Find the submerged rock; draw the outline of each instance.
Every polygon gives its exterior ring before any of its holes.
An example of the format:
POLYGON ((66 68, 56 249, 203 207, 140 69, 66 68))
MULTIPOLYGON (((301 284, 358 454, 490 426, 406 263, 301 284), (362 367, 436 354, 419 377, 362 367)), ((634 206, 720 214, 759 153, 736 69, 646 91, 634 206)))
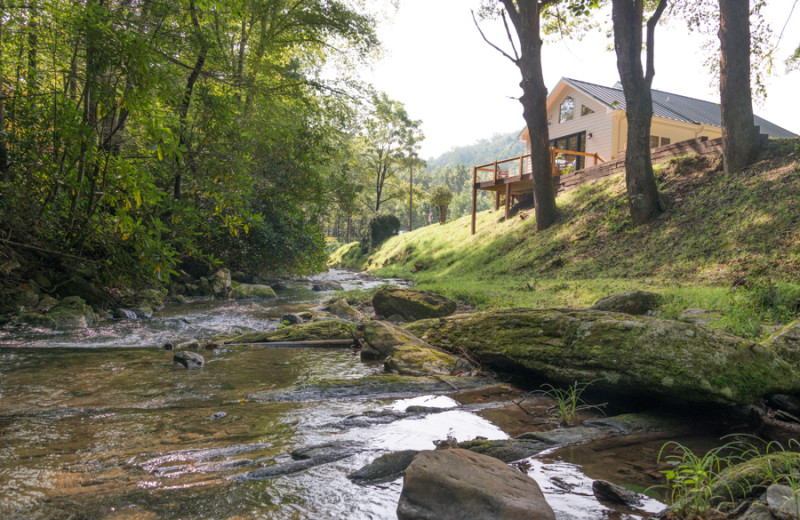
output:
POLYGON ((465 348, 482 364, 501 371, 523 373, 565 384, 594 381, 593 387, 635 398, 654 398, 673 404, 705 403, 730 406, 749 404, 764 396, 775 393, 794 393, 800 390, 800 377, 794 369, 769 349, 741 338, 716 332, 688 323, 597 311, 507 309, 429 320, 411 330, 432 346, 449 351, 465 348))
POLYGON ((204 365, 204 358, 199 354, 189 351, 182 351, 176 353, 173 357, 173 364, 180 365, 187 369, 200 368, 204 365))
POLYGON ((314 381, 293 387, 277 390, 268 390, 249 394, 246 399, 260 402, 283 401, 297 402, 308 401, 323 401, 329 399, 375 398, 405 397, 426 394, 442 394, 476 388, 497 382, 489 378, 442 376, 435 378, 382 374, 352 379, 329 379, 314 381))
POLYGON ((604 480, 595 480, 592 485, 592 489, 595 496, 599 501, 613 504, 628 505, 642 505, 641 497, 635 492, 627 489, 623 487, 604 480))
POLYGON ((369 464, 354 472, 347 475, 348 479, 361 484, 372 484, 391 481, 401 476, 412 460, 419 452, 418 450, 405 450, 381 455, 369 464))
POLYGON ((520 519, 533 520, 554 520, 555 516, 535 481, 529 477, 493 458, 459 449, 440 451, 423 451, 416 456, 405 471, 404 482, 397 510, 398 520, 438 520, 454 518, 468 518, 472 520, 520 519))
POLYGON ((121 320, 133 320, 137 319, 137 314, 132 310, 127 309, 123 308, 118 308, 113 311, 113 318, 121 320))
POLYGON ((372 302, 376 314, 386 317, 397 315, 408 321, 412 321, 421 319, 442 317, 450 315, 456 310, 456 302, 438 294, 404 288, 392 287, 385 287, 380 289, 373 295, 372 302))
POLYGON ((599 310, 624 313, 634 315, 643 315, 650 311, 655 310, 660 299, 660 295, 651 292, 638 290, 628 290, 602 298, 595 303, 591 308, 593 310, 599 310))
POLYGON ((251 332, 242 334, 226 340, 224 344, 302 341, 333 339, 354 339, 358 328, 354 323, 343 320, 323 320, 319 321, 283 327, 275 330, 263 332, 251 332))
POLYGON ((294 461, 265 467, 235 476, 234 480, 241 481, 270 479, 301 472, 313 467, 341 460, 350 457, 359 451, 358 445, 352 443, 342 442, 308 447, 301 450, 297 450, 291 454, 294 461))
POLYGON ((312 286, 312 290, 317 292, 326 291, 339 291, 343 290, 343 286, 338 282, 331 280, 320 280, 314 282, 312 286))

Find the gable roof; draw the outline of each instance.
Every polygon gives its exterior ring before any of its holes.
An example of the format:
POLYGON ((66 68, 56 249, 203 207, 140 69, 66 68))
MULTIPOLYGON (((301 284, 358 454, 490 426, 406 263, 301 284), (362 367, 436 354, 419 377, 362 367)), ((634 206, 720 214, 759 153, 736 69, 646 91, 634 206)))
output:
MULTIPOLYGON (((653 116, 690 123, 722 127, 720 104, 653 89, 651 90, 653 105, 653 116)), ((625 96, 621 88, 603 86, 583 81, 562 77, 562 81, 585 93, 606 106, 613 109, 626 110, 625 96)), ((774 138, 793 138, 797 135, 756 115, 754 123, 760 127, 760 132, 774 138)))

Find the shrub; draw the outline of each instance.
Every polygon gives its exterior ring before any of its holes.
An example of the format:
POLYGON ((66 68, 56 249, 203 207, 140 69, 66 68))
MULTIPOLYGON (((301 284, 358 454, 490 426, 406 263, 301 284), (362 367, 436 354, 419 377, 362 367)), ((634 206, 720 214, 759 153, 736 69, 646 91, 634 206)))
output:
POLYGON ((451 190, 445 186, 435 186, 429 195, 429 198, 433 207, 437 212, 439 223, 442 224, 446 223, 448 209, 453 197, 451 190))
POLYGON ((400 227, 400 221, 395 215, 389 214, 379 214, 372 218, 368 225, 368 233, 361 242, 361 247, 363 251, 367 251, 378 246, 386 240, 397 233, 400 227))

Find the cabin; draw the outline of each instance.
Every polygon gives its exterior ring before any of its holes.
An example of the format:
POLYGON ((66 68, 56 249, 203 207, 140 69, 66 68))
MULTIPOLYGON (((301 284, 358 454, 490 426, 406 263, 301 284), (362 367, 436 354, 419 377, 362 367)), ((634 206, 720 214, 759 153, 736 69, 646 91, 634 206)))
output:
MULTIPOLYGON (((547 97, 548 126, 555 188, 572 183, 564 183, 560 178, 609 161, 618 161, 624 157, 627 137, 626 104, 621 84, 609 87, 563 77, 547 97)), ((714 143, 722 137, 720 104, 652 89, 653 111, 650 142, 651 149, 683 149, 670 145, 693 141, 714 143)), ((495 192, 496 210, 500 208, 501 194, 505 192, 505 201, 507 213, 513 199, 522 197, 532 191, 532 178, 530 162, 530 136, 526 127, 519 138, 527 143, 527 154, 520 157, 504 159, 475 167, 473 177, 473 219, 472 232, 475 232, 475 213, 477 192, 482 190, 495 192)), ((755 122, 762 135, 772 138, 793 138, 797 135, 756 115, 755 122)))

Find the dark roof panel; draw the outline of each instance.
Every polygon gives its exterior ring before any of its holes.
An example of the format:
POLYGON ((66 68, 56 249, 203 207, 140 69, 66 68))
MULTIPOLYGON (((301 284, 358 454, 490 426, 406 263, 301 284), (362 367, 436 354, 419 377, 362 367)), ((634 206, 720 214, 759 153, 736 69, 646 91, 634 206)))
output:
MULTIPOLYGON (((653 107, 653 116, 690 123, 721 127, 721 110, 719 104, 653 89, 652 93, 653 107)), ((624 91, 620 88, 608 87, 568 78, 563 78, 567 83, 593 97, 611 108, 626 110, 624 91)), ((775 138, 793 138, 797 135, 756 115, 755 122, 760 128, 760 132, 775 138)))

